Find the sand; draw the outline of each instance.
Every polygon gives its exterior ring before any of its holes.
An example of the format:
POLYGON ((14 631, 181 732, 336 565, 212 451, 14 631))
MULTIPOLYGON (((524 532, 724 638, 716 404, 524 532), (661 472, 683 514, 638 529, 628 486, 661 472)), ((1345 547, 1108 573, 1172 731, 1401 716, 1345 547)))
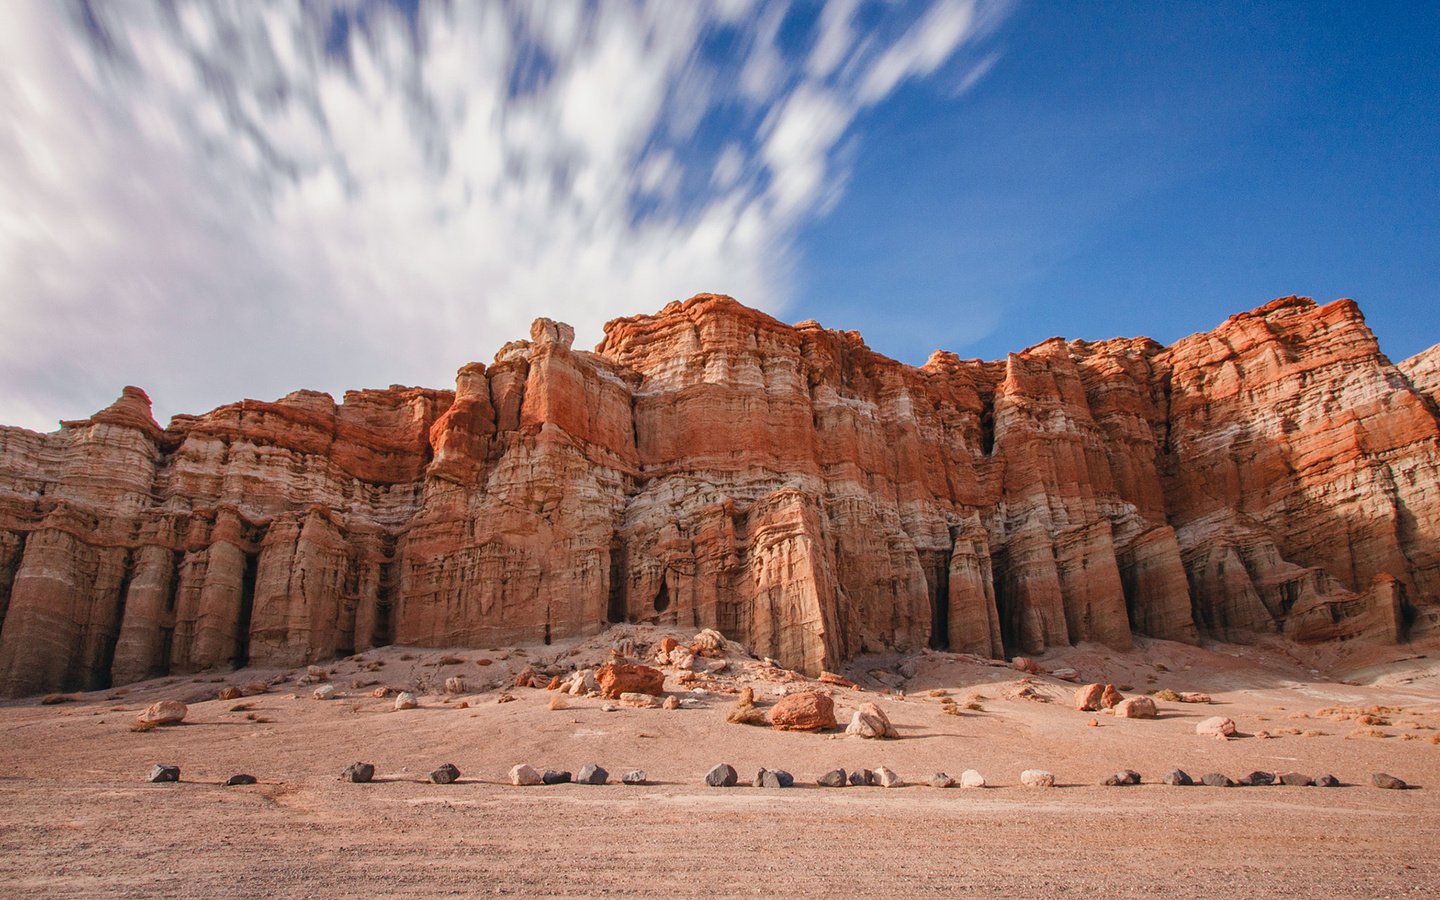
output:
MULTIPOLYGON (((1440 655, 1412 646, 1311 653, 1276 641, 1202 649, 1148 640, 1125 655, 1085 645, 1039 659, 1046 669, 1074 666, 1084 680, 1113 681, 1135 693, 1163 688, 1210 693, 1210 705, 1159 702, 1160 719, 1126 720, 1072 709, 1073 684, 949 654, 863 658, 845 671, 867 691, 830 687, 843 721, 860 702, 878 701, 901 733, 897 741, 868 741, 841 733, 803 734, 724 722, 735 689, 750 683, 762 699, 811 685, 791 674, 738 658, 699 695, 666 680, 694 708, 605 710, 601 698, 573 697, 556 711, 546 690, 507 686, 526 664, 587 665, 602 660, 609 636, 568 646, 439 651, 386 648, 326 667, 341 699, 314 701, 305 671, 248 670, 152 681, 43 706, 36 698, 0 704, 0 892, 7 896, 427 896, 448 894, 721 896, 1006 894, 1373 896, 1440 893, 1440 655), (1177 788, 1157 783, 1176 765, 1196 777, 1215 770, 1236 778, 1252 770, 1337 775, 1347 787, 1177 788), (510 787, 505 774, 516 763, 575 771, 591 760, 607 767, 614 783, 632 767, 647 770, 651 785, 510 787), (737 767, 745 784, 762 765, 795 773, 793 789, 706 788, 703 773, 722 760, 737 767), (818 788, 814 778, 830 769, 882 766, 913 782, 901 788, 818 788), (185 724, 135 733, 133 717, 149 703, 170 696, 191 703, 185 724), (959 773, 979 769, 991 785, 980 790, 929 788, 931 772, 959 773), (1213 714, 1233 717, 1243 736, 1223 742, 1194 734, 1194 723, 1213 714), (204 698, 259 678, 278 682, 269 692, 230 702, 204 698), (421 708, 396 712, 393 699, 369 696, 376 685, 420 691, 421 708), (375 784, 340 783, 340 769, 358 760, 377 766, 375 784), (1018 785, 1025 767, 1053 771, 1059 786, 1041 791, 1018 785), (181 766, 179 784, 143 783, 157 761, 181 766), (1099 787, 1104 776, 1126 767, 1143 773, 1144 785, 1099 787), (1373 772, 1390 772, 1414 786, 1406 791, 1378 790, 1368 783, 1373 772), (427 773, 447 761, 463 772, 456 785, 430 784, 427 773), (979 709, 945 714, 941 691, 962 702, 977 694, 979 709), (223 788, 225 777, 253 773, 260 785, 223 788), (467 692, 443 695, 445 677, 463 675, 467 692)), ((631 628, 642 647, 660 632, 631 628)))

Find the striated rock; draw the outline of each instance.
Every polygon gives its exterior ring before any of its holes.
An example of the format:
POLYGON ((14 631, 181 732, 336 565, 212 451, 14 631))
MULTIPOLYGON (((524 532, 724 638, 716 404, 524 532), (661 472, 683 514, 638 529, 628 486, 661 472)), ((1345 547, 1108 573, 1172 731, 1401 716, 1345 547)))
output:
POLYGON ((803 692, 784 696, 772 707, 770 714, 771 724, 777 729, 795 731, 818 731, 835 727, 837 723, 835 718, 832 699, 826 694, 819 692, 803 692))
POLYGON ((893 739, 899 737, 898 731, 894 728, 885 712, 875 702, 867 702, 857 709, 846 729, 846 733, 868 739, 893 739))
POLYGON ((1124 650, 1135 633, 1184 642, 1278 632, 1300 641, 1396 641, 1435 625, 1440 588, 1440 351, 1434 348, 1395 367, 1384 357, 1354 302, 1282 298, 1164 348, 1150 340, 1047 341, 990 363, 938 351, 918 369, 873 353, 856 333, 783 323, 725 297, 707 294, 609 324, 595 352, 574 349, 571 327, 543 318, 490 363, 462 366, 452 391, 399 387, 330 395, 302 390, 272 402, 248 400, 158 426, 144 392, 130 386, 111 406, 48 435, 0 426, 0 696, 89 689, 243 663, 290 668, 387 644, 474 648, 596 634, 608 623, 649 622, 697 637, 666 652, 720 660, 738 643, 813 677, 864 651, 908 653, 929 647, 1005 659, 1090 640, 1124 650))

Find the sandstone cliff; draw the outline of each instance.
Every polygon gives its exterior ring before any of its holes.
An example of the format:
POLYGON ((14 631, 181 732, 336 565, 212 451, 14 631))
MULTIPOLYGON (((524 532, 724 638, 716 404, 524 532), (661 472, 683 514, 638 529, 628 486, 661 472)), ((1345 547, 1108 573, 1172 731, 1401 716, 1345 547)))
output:
POLYGON ((49 435, 0 427, 0 694, 97 687, 160 674, 255 662, 292 665, 388 643, 486 646, 592 633, 620 620, 714 628, 792 667, 814 672, 865 650, 939 648, 995 656, 1084 641, 1128 647, 1133 633, 1189 642, 1280 630, 1300 640, 1403 639, 1408 627, 1433 625, 1440 596, 1440 445, 1434 351, 1396 367, 1383 356, 1353 302, 1283 298, 1167 348, 1148 340, 1049 341, 996 362, 967 361, 941 351, 917 369, 871 352, 857 334, 784 324, 724 297, 704 294, 649 315, 611 321, 595 353, 574 350, 569 326, 537 319, 529 340, 507 343, 492 363, 463 366, 453 392, 399 387, 331 396, 301 391, 271 403, 248 401, 158 427, 144 392, 128 387, 113 406, 49 435))

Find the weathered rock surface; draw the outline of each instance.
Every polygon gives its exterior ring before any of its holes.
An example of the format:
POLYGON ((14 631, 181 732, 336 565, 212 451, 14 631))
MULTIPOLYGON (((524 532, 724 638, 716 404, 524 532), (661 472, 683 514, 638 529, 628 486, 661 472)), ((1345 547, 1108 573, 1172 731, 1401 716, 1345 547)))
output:
POLYGON ((1123 700, 1114 706, 1115 718, 1150 719, 1157 718, 1158 713, 1156 705, 1150 697, 1138 696, 1123 700))
POLYGON ((178 700, 168 699, 156 702, 140 713, 137 717, 137 721, 154 725, 173 725, 182 723, 188 714, 188 708, 186 704, 178 700))
POLYGON ((1392 366, 1352 302, 1282 298, 1166 348, 1148 340, 1047 341, 995 363, 938 352, 917 369, 873 353, 855 333, 780 322, 722 296, 701 295, 650 314, 610 322, 595 353, 574 349, 571 328, 543 318, 488 365, 465 364, 452 391, 397 387, 330 395, 302 390, 270 403, 248 400, 158 426, 144 391, 128 387, 112 406, 49 434, 0 427, 0 695, 101 688, 147 677, 249 663, 290 667, 391 643, 480 647, 591 634, 613 621, 709 628, 812 676, 862 651, 912 651, 928 646, 1003 658, 1087 640, 1125 649, 1134 633, 1182 641, 1282 632, 1299 640, 1393 640, 1440 620, 1440 435, 1437 349, 1392 366))
POLYGON ((180 770, 178 766, 163 764, 155 764, 147 776, 146 781, 150 783, 155 783, 178 782, 180 779, 180 770))
POLYGON ((853 713, 850 723, 846 727, 847 734, 869 739, 891 739, 898 738, 899 734, 884 711, 875 702, 866 702, 853 713))
POLYGON ((776 729, 796 731, 816 731, 829 729, 836 726, 833 700, 825 693, 811 691, 787 695, 775 703, 770 712, 770 722, 776 729))
POLYGON ((1224 738, 1228 738, 1236 734, 1236 724, 1230 717, 1208 717, 1195 725, 1196 735, 1224 738))
POLYGON ((1054 787, 1055 781, 1055 776, 1046 770, 1034 769, 1028 769, 1021 772, 1020 777, 1021 784, 1027 787, 1044 788, 1054 787))
POLYGON ((732 787, 738 782, 738 774, 732 766, 723 763, 715 766, 705 775, 705 781, 708 786, 715 787, 732 787))
POLYGON ((342 781, 352 783, 368 783, 373 779, 375 768, 371 763, 353 763, 343 770, 340 777, 342 781))
POLYGON ((542 774, 527 764, 517 764, 510 769, 508 776, 511 784, 515 786, 529 786, 540 785, 544 783, 542 774))

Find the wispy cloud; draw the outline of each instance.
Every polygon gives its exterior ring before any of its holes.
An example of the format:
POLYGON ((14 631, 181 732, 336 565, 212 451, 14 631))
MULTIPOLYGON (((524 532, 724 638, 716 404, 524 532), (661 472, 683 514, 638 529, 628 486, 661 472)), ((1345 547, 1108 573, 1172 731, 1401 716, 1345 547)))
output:
POLYGON ((243 396, 273 397, 301 386, 332 390, 394 382, 447 385, 459 364, 488 356, 540 314, 572 321, 584 341, 598 339, 602 322, 707 289, 779 312, 786 302, 794 236, 845 184, 844 148, 861 113, 975 45, 1004 7, 946 0, 920 9, 843 2, 795 9, 781 3, 420 3, 418 9, 384 2, 84 3, 8 0, 0 8, 0 284, 0 421, 42 428, 105 405, 125 382, 147 387, 161 412, 198 411, 243 396))

